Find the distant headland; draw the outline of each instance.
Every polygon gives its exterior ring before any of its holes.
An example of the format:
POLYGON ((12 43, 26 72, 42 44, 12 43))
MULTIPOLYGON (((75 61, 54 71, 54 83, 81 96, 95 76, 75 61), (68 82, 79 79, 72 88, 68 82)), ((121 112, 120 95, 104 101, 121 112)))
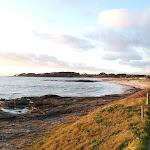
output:
POLYGON ((49 73, 37 73, 39 74, 33 73, 26 73, 16 74, 13 76, 22 77, 91 77, 106 78, 125 78, 140 79, 150 79, 150 75, 146 75, 142 74, 143 75, 135 74, 116 74, 112 73, 108 74, 104 72, 102 72, 98 74, 85 74, 87 73, 82 74, 74 72, 53 72, 49 73))

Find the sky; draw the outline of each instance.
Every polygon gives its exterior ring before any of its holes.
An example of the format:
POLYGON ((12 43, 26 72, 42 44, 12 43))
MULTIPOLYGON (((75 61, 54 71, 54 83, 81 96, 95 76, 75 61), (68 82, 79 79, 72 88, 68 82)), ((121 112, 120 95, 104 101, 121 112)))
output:
POLYGON ((111 73, 147 74, 150 75, 150 4, 150 0, 67 0, 0 0, 0 75, 12 75, 22 73, 40 73, 64 71, 70 71, 82 73, 97 74, 102 72, 111 73))

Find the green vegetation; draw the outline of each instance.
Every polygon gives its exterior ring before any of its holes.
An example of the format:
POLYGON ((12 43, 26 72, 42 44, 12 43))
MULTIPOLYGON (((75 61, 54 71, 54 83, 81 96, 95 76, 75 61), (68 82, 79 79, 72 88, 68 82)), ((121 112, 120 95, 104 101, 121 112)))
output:
POLYGON ((110 104, 91 113, 85 117, 79 120, 72 124, 62 125, 56 126, 51 129, 49 134, 47 134, 38 141, 36 142, 34 146, 26 148, 28 150, 71 150, 69 149, 78 150, 109 150, 107 149, 116 150, 147 150, 147 147, 150 135, 149 136, 150 130, 150 106, 145 106, 145 116, 144 120, 141 120, 140 113, 141 105, 145 105, 146 93, 150 90, 148 89, 136 93, 124 99, 117 101, 113 102, 110 104))

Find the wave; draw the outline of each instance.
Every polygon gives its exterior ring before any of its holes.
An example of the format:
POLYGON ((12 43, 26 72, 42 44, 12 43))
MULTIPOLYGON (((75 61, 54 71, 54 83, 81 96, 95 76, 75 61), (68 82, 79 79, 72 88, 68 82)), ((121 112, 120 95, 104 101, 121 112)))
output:
POLYGON ((35 96, 40 96, 48 94, 54 94, 62 96, 77 96, 75 97, 81 96, 85 96, 83 95, 89 96, 93 96, 99 94, 98 96, 106 92, 110 94, 119 94, 124 92, 123 86, 121 85, 109 84, 108 82, 107 84, 101 80, 87 79, 72 78, 74 79, 68 78, 61 78, 57 79, 51 78, 43 78, 45 79, 39 78, 26 78, 21 77, 23 78, 16 78, 15 80, 11 80, 11 82, 9 78, 5 78, 5 81, 1 82, 0 94, 0 98, 10 99, 13 98, 17 98, 35 96), (9 87, 10 83, 15 86, 13 87, 9 87))
POLYGON ((3 112, 6 112, 14 114, 21 114, 26 112, 30 110, 27 108, 19 109, 15 108, 17 109, 3 109, 5 108, 1 109, 3 112))

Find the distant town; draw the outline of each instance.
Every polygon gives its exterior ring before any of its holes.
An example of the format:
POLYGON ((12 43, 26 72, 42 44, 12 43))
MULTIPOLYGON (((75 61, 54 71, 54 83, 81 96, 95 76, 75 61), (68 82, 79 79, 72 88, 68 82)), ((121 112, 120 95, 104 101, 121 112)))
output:
POLYGON ((102 72, 98 74, 85 74, 87 73, 82 74, 74 72, 54 72, 50 73, 38 73, 40 74, 32 73, 23 73, 14 75, 14 76, 23 77, 90 77, 105 78, 125 78, 140 79, 150 79, 150 75, 146 75, 132 74, 116 74, 112 73, 108 74, 104 72, 102 72))

